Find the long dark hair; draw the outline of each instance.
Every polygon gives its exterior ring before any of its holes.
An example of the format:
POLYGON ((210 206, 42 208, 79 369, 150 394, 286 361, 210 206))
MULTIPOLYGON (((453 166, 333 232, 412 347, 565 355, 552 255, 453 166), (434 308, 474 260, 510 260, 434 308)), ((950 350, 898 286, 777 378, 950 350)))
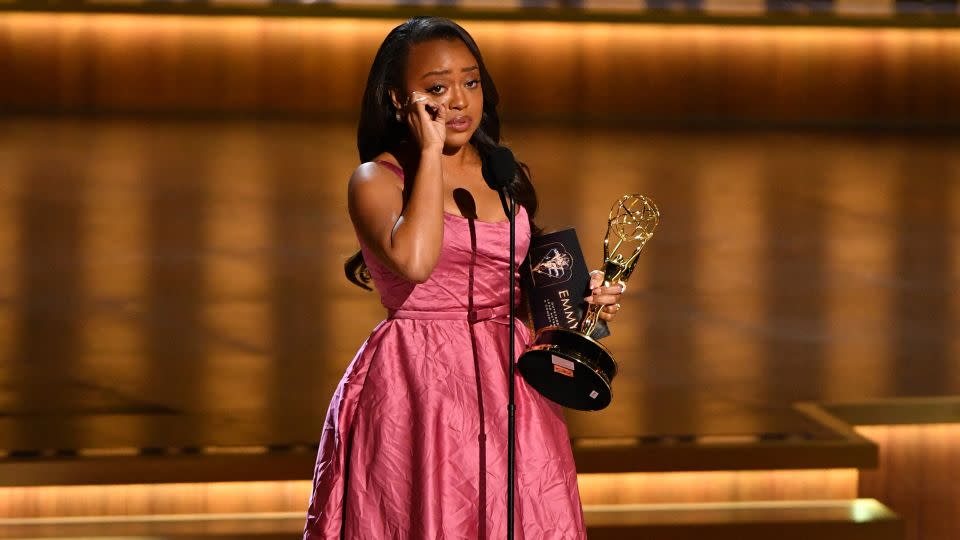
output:
MULTIPOLYGON (((449 19, 438 17, 415 17, 394 28, 387 36, 375 56, 364 92, 357 134, 357 145, 361 162, 368 162, 385 152, 395 149, 408 135, 407 123, 397 121, 395 108, 390 97, 390 89, 403 89, 406 61, 412 45, 438 39, 452 40, 459 39, 466 45, 478 63, 484 102, 482 118, 470 141, 484 160, 500 142, 500 121, 496 108, 499 102, 499 94, 473 38, 460 26, 449 19)), ((518 161, 517 173, 510 187, 518 203, 526 208, 532 234, 537 234, 541 231, 533 222, 538 205, 537 195, 531 182, 529 168, 518 161)), ((369 290, 370 274, 359 250, 345 262, 346 277, 355 284, 369 290)))

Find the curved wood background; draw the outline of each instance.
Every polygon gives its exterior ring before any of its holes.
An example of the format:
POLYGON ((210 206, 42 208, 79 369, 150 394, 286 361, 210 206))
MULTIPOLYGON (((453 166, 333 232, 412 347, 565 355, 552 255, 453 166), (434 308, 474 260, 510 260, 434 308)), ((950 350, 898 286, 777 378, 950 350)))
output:
MULTIPOLYGON (((502 92, 504 113, 517 117, 587 117, 647 121, 720 121, 956 124, 960 118, 960 29, 802 27, 467 21, 463 25, 475 35, 502 92)), ((16 110, 75 111, 159 111, 271 113, 355 114, 371 59, 382 38, 398 20, 7 13, 0 15, 0 107, 16 110)))

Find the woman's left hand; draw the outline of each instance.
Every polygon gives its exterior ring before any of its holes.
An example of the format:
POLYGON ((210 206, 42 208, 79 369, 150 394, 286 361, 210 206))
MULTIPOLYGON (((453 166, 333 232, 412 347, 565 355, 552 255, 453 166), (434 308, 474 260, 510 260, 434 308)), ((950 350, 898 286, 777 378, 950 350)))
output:
POLYGON ((603 272, 596 270, 591 272, 590 290, 592 291, 591 296, 586 297, 585 300, 592 304, 600 304, 604 306, 601 310, 599 315, 601 319, 608 321, 612 321, 620 309, 620 300, 622 293, 625 289, 625 285, 622 281, 607 287, 602 286, 603 278, 603 272))

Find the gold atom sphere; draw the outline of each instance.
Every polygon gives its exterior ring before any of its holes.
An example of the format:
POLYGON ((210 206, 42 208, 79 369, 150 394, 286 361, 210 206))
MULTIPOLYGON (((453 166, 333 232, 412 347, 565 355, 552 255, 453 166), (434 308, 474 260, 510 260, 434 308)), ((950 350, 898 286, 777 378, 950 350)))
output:
POLYGON ((621 239, 648 240, 652 235, 659 223, 660 213, 655 203, 646 196, 638 194, 625 195, 614 204, 609 217, 611 225, 621 239))

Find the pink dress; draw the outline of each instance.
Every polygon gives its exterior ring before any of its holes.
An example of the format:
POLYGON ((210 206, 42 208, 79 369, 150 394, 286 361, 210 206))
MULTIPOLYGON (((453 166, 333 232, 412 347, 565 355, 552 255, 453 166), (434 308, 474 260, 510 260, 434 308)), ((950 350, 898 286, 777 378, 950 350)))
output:
MULTIPOLYGON (((360 246, 389 317, 374 329, 351 362, 331 401, 322 434, 303 539, 402 540, 502 539, 506 537, 506 486, 508 371, 508 273, 509 224, 483 222, 445 213, 443 243, 438 264, 426 283, 412 284, 390 272, 364 245, 360 246)), ((561 540, 586 538, 573 458, 561 408, 538 394, 516 374, 517 444, 515 538, 519 540, 561 540)), ((522 206, 517 218, 517 266, 529 247, 530 229, 522 206)), ((516 354, 523 351, 530 338, 530 330, 516 319, 516 354)))

